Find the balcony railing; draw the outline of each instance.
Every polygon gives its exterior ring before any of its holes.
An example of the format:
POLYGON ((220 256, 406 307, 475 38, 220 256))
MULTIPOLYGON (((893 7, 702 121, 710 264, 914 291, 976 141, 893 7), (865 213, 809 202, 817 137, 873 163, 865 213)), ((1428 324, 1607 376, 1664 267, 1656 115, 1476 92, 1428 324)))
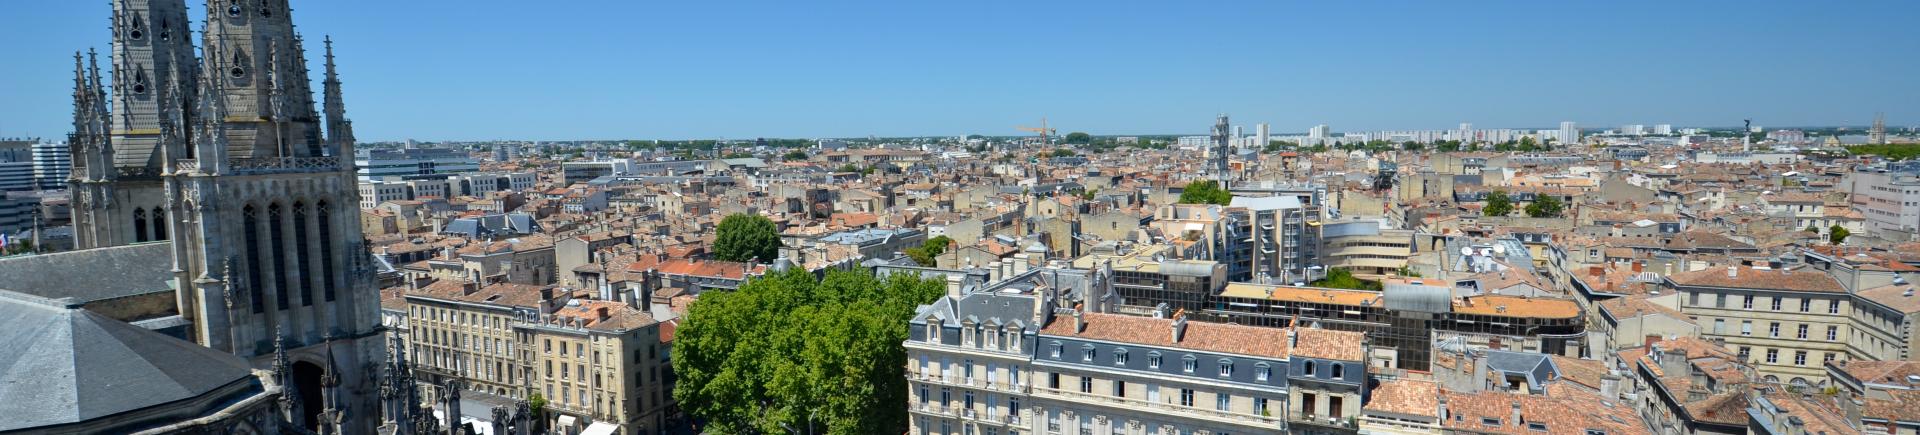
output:
MULTIPOLYGON (((228 170, 240 174, 292 173, 336 171, 341 168, 341 157, 318 156, 316 157, 275 157, 248 159, 229 159, 227 163, 228 170)), ((200 161, 188 159, 175 161, 176 172, 194 172, 201 169, 200 161)))
POLYGON ((1041 393, 1076 398, 1081 400, 1123 405, 1135 409, 1145 409, 1159 413, 1186 416, 1199 416, 1212 419, 1275 428, 1284 428, 1286 419, 1272 416, 1233 412, 1201 407, 1181 405, 1123 397, 1086 393, 1082 393, 1076 390, 1068 390, 1039 387, 1032 390, 1041 393))

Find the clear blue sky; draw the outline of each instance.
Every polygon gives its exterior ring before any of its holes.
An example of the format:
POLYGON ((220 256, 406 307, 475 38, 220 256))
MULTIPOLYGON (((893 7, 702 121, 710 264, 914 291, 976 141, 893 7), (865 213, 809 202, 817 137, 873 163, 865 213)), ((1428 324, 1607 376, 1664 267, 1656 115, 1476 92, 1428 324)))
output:
MULTIPOLYGON (((1048 117, 1058 129, 1103 134, 1204 133, 1217 113, 1231 113, 1236 124, 1270 122, 1276 132, 1296 132, 1324 122, 1337 130, 1450 128, 1463 121, 1482 127, 1549 127, 1564 119, 1599 128, 1624 124, 1735 125, 1745 116, 1764 126, 1864 124, 1879 110, 1896 126, 1920 124, 1920 2, 1908 0, 1824 2, 1792 1, 1314 1, 714 1, 294 0, 296 25, 312 41, 334 35, 350 113, 362 140, 703 138, 1020 134, 1011 127, 1048 117)), ((69 129, 71 52, 108 45, 108 1, 0 1, 0 136, 63 136, 69 129)), ((318 77, 319 44, 309 44, 309 58, 318 77)))

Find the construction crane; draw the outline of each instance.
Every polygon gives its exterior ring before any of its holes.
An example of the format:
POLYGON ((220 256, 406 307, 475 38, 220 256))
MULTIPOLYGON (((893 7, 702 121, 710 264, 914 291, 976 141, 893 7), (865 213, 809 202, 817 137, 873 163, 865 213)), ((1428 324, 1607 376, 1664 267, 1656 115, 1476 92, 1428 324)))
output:
POLYGON ((1055 134, 1055 130, 1049 127, 1046 118, 1042 117, 1041 127, 1016 126, 1018 130, 1037 133, 1040 137, 1042 145, 1051 145, 1049 137, 1055 134))

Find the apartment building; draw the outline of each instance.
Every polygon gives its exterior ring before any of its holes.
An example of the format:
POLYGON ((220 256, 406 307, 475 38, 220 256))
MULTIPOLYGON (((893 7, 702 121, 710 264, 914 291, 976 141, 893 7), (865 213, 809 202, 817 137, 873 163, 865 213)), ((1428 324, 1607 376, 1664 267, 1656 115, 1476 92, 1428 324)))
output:
MULTIPOLYGON (((643 308, 630 303, 586 299, 584 294, 549 286, 502 283, 482 285, 460 280, 446 279, 399 291, 402 311, 386 317, 410 336, 408 353, 422 384, 442 386, 447 379, 458 379, 473 392, 516 399, 539 395, 547 399, 551 428, 567 433, 581 433, 597 427, 605 433, 655 435, 681 418, 670 397, 673 379, 668 348, 671 334, 643 308)), ((434 388, 422 388, 428 402, 440 400, 434 388)))
POLYGON ((1855 329, 1851 315, 1856 301, 1833 277, 1812 269, 1730 266, 1723 269, 1710 269, 1667 275, 1664 286, 1679 293, 1681 312, 1696 319, 1706 339, 1722 341, 1738 355, 1738 360, 1753 366, 1764 382, 1785 383, 1804 387, 1822 382, 1825 374, 1821 364, 1849 358, 1849 340, 1855 329))
POLYGON ((1902 170, 1880 170, 1856 172, 1850 175, 1844 184, 1849 187, 1851 207, 1863 213, 1868 231, 1883 239, 1894 241, 1910 241, 1920 236, 1920 171, 1909 167, 1902 170))
POLYGON ((1738 435, 1746 433, 1747 416, 1744 411, 1751 390, 1752 370, 1733 352, 1715 343, 1694 337, 1680 337, 1675 339, 1655 342, 1639 348, 1622 351, 1617 354, 1618 360, 1630 370, 1634 379, 1635 407, 1648 424, 1661 434, 1719 434, 1738 435))
POLYGON ((528 381, 525 355, 520 352, 524 340, 513 324, 536 317, 544 303, 556 298, 552 288, 532 285, 498 283, 485 285, 459 280, 439 280, 428 285, 407 289, 404 293, 406 326, 411 337, 408 358, 414 362, 416 371, 422 383, 440 385, 444 379, 463 379, 472 390, 514 398, 526 398, 528 381))
POLYGON ((920 310, 910 324, 910 337, 906 344, 908 369, 910 434, 979 434, 988 435, 1032 433, 1030 361, 1034 348, 1034 340, 1046 313, 1044 296, 1031 292, 979 292, 943 298, 920 310))
POLYGON ((1185 433, 1356 433, 1356 419, 1368 396, 1365 337, 1364 333, 1307 328, 1276 329, 1188 320, 1183 312, 1166 317, 1146 317, 1062 310, 1039 334, 1033 362, 1033 407, 1038 433, 1125 434, 1185 433))
POLYGON ((671 364, 663 328, 644 308, 617 301, 572 299, 555 308, 550 315, 514 325, 527 341, 523 344, 539 392, 547 401, 556 430, 573 433, 602 433, 649 435, 662 433, 677 418, 671 398, 672 379, 671 364))

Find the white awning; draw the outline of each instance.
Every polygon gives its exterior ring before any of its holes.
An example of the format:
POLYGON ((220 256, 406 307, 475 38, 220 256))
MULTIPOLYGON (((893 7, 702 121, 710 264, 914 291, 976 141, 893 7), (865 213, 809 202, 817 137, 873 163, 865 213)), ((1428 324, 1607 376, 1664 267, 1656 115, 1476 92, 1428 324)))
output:
POLYGON ((558 426, 563 428, 574 427, 576 424, 576 419, 572 416, 566 415, 562 415, 558 417, 558 426))
POLYGON ((582 435, 611 435, 618 429, 617 425, 604 422, 594 422, 579 434, 582 435))

